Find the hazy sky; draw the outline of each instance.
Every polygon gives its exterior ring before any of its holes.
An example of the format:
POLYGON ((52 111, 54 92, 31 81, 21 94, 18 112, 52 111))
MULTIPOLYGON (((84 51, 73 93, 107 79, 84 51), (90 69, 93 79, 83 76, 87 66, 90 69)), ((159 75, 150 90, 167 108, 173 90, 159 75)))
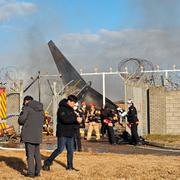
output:
MULTIPOLYGON (((92 72, 96 66, 99 71, 108 71, 110 66, 117 71, 118 63, 124 58, 134 57, 147 59, 155 64, 159 64, 163 68, 171 68, 174 63, 179 67, 180 47, 180 0, 84 0, 0 0, 0 55, 1 69, 7 67, 12 66, 16 68, 21 77, 27 78, 27 74, 35 75, 39 69, 43 72, 57 73, 56 68, 48 49, 47 42, 52 39, 68 59, 78 70, 82 68, 84 72, 92 72)), ((113 100, 122 98, 122 84, 119 77, 112 76, 107 78, 107 96, 113 100)), ((89 77, 85 80, 93 80, 93 86, 100 91, 102 90, 101 83, 101 78, 93 77, 89 77)))

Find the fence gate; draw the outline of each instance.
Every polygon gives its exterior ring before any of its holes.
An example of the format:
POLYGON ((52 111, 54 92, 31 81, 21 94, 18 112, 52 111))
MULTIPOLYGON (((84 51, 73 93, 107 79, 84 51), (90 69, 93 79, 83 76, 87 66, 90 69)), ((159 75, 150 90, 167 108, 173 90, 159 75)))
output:
POLYGON ((20 130, 20 127, 18 123, 18 116, 20 112, 20 93, 14 92, 16 93, 11 93, 7 94, 7 114, 6 121, 8 125, 13 125, 17 134, 19 134, 20 130))

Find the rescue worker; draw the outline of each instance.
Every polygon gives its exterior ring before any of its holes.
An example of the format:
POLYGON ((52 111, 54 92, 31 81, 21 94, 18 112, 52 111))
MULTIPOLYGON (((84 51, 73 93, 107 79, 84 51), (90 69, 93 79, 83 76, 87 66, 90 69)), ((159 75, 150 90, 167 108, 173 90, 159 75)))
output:
POLYGON ((130 130, 131 128, 132 144, 135 145, 140 145, 139 140, 139 138, 137 130, 138 125, 139 121, 137 115, 137 111, 132 100, 130 100, 132 99, 128 100, 127 105, 128 103, 128 111, 126 117, 127 115, 127 120, 129 124, 130 130))
MULTIPOLYGON (((82 151, 81 139, 80 130, 80 124, 82 124, 82 121, 81 123, 77 123, 75 126, 75 130, 74 141, 74 149, 80 152, 82 151)), ((82 118, 82 113, 78 108, 78 103, 76 103, 74 107, 75 114, 78 115, 76 116, 82 118)))
POLYGON ((50 135, 51 134, 50 129, 50 123, 52 119, 51 118, 49 115, 49 114, 46 110, 45 112, 45 116, 43 128, 45 133, 46 131, 46 135, 50 135))
POLYGON ((89 123, 87 135, 87 140, 91 140, 91 137, 94 129, 96 136, 96 140, 100 140, 100 130, 99 123, 101 119, 100 116, 100 111, 96 109, 94 104, 92 102, 90 105, 90 109, 88 115, 88 121, 89 123))
POLYGON ((106 107, 104 113, 103 111, 103 115, 102 118, 103 116, 103 121, 106 126, 108 134, 108 139, 110 144, 114 145, 116 144, 114 132, 114 127, 113 129, 115 122, 116 121, 112 118, 116 118, 115 117, 113 110, 111 110, 106 107))
POLYGON ((107 119, 108 115, 108 109, 106 105, 105 107, 101 109, 101 134, 103 138, 106 134, 108 126, 107 123, 104 122, 104 119, 107 119))
POLYGON ((81 108, 80 106, 79 111, 81 115, 82 119, 82 123, 80 125, 80 131, 81 137, 85 137, 86 126, 87 120, 88 122, 87 115, 87 108, 86 103, 84 100, 81 104, 81 108))

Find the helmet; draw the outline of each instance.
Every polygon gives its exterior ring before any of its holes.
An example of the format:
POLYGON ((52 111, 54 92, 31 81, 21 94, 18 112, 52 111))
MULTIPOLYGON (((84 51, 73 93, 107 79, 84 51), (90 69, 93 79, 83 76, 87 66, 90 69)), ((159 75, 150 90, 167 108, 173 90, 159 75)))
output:
POLYGON ((43 112, 46 114, 44 115, 48 115, 49 114, 48 111, 43 112))
POLYGON ((82 106, 86 106, 86 102, 84 100, 81 104, 82 106))
POLYGON ((127 102, 127 104, 132 104, 133 102, 130 98, 127 102))
POLYGON ((90 103, 90 107, 95 107, 94 103, 90 103))

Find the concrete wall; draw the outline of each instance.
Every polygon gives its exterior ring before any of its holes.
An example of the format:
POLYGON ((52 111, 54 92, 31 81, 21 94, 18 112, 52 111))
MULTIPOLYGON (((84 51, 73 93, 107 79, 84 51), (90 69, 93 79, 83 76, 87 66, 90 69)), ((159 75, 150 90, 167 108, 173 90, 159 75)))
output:
POLYGON ((160 87, 153 87, 149 89, 150 105, 150 134, 166 134, 166 93, 164 88, 160 87))
MULTIPOLYGON (((149 104, 150 126, 150 134, 176 134, 176 135, 180 134, 180 91, 176 90, 177 91, 168 91, 163 87, 149 87, 149 104)), ((130 83, 126 84, 126 102, 128 98, 134 100, 135 107, 137 108, 138 116, 140 123, 138 129, 139 134, 142 135, 147 135, 148 133, 148 125, 147 120, 148 122, 147 97, 147 87, 141 84, 130 83)))
POLYGON ((166 133, 169 134, 180 134, 180 91, 169 91, 171 92, 166 92, 166 133))

